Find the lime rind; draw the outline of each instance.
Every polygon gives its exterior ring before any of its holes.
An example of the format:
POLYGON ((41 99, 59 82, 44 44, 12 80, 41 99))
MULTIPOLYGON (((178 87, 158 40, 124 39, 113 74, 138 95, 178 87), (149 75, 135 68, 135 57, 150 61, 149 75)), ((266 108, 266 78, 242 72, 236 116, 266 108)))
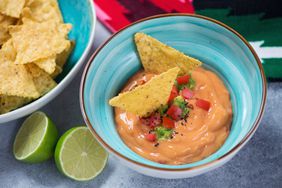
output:
POLYGON ((51 158, 53 155, 56 143, 58 139, 58 132, 56 127, 52 121, 42 112, 35 112, 25 120, 23 124, 19 130, 16 136, 13 148, 13 152, 16 159, 24 162, 31 163, 35 163, 42 162, 51 158))
MULTIPOLYGON (((36 151, 36 148, 38 148, 42 143, 45 136, 42 136, 40 141, 37 144, 37 145, 34 150, 35 151, 28 153, 27 151, 26 155, 18 156, 17 153, 18 153, 15 148, 16 148, 15 144, 13 148, 13 151, 16 159, 19 160, 23 160, 27 158, 31 155, 36 151)), ((15 143, 21 141, 19 140, 23 139, 25 138, 20 138, 21 135, 19 134, 17 134, 15 139, 15 143)), ((26 127, 25 128, 24 123, 20 128, 18 132, 19 132, 23 133, 21 132, 25 131, 26 127)), ((43 133, 45 133, 47 128, 47 122, 46 122, 46 126, 44 126, 44 130, 43 133)), ((30 120, 32 116, 29 116, 25 121, 25 122, 30 120)), ((36 132, 35 130, 33 134, 37 133, 37 132, 42 130, 37 130, 36 132)), ((38 114, 39 114, 39 112, 35 112, 38 114)), ((44 120, 46 121, 46 119, 44 120)))

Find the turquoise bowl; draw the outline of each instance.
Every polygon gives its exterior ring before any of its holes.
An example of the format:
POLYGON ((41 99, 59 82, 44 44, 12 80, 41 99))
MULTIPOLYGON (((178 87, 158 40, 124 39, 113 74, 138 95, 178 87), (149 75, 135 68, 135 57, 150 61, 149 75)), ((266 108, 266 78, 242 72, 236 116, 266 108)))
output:
POLYGON ((162 177, 164 175, 152 174, 162 172, 184 172, 181 177, 189 177, 198 174, 187 172, 204 168, 211 169, 215 162, 219 163, 229 157, 234 155, 247 141, 258 127, 261 118, 264 110, 266 95, 266 81, 260 60, 248 42, 235 31, 227 26, 215 20, 205 17, 197 15, 181 14, 171 14, 167 15, 161 15, 145 19, 128 26, 112 36, 108 41, 99 48, 89 61, 85 69, 81 84, 81 94, 80 92, 81 107, 85 120, 90 129, 101 143, 112 153, 127 164, 129 167, 132 166, 138 171, 142 173, 158 177, 162 177), (136 49, 133 39, 133 35, 137 32, 144 32, 181 51, 204 62, 204 67, 213 71, 218 74, 225 83, 230 92, 234 115, 230 134, 223 146, 216 152, 203 160, 196 162, 177 166, 161 164, 148 160, 140 156, 127 147, 121 139, 115 127, 114 114, 113 108, 107 104, 109 99, 118 94, 121 89, 130 77, 134 75, 141 68, 141 64, 136 49), (149 170, 157 170, 152 172, 145 172, 149 170))
POLYGON ((95 26, 96 22, 96 16, 94 6, 92 0, 58 0, 59 5, 63 16, 64 22, 72 24, 72 29, 69 35, 70 40, 75 40, 75 47, 66 64, 62 72, 56 80, 58 84, 55 88, 45 95, 29 104, 8 113, 0 115, 0 124, 25 116, 44 106, 64 90, 64 88, 68 85, 78 72, 81 67, 89 55, 91 47, 94 41, 95 26))

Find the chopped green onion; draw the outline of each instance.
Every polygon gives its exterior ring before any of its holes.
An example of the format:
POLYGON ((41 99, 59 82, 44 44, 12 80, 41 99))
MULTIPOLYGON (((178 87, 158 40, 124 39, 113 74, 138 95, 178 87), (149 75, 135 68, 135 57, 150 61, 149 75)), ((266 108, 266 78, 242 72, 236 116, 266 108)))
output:
POLYGON ((168 107, 167 103, 166 105, 161 105, 161 106, 158 110, 161 116, 163 116, 166 112, 168 108, 168 107))
POLYGON ((195 87, 196 83, 194 79, 193 80, 191 76, 189 80, 188 87, 189 89, 193 89, 195 87))
POLYGON ((182 112, 181 117, 184 118, 185 118, 190 111, 190 108, 187 107, 183 109, 182 112))
POLYGON ((173 130, 165 128, 166 127, 156 127, 155 129, 155 133, 157 137, 158 140, 165 140, 170 139, 173 133, 173 130))
POLYGON ((173 104, 179 107, 183 110, 183 108, 185 108, 187 104, 186 103, 183 97, 181 96, 176 96, 178 97, 174 98, 173 104))

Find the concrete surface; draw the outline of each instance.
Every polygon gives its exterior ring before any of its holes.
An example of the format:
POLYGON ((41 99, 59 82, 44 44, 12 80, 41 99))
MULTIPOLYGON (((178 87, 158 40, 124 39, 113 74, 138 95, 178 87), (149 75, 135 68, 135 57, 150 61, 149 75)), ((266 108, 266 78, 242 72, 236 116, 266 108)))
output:
MULTIPOLYGON (((265 114, 260 126, 254 136, 246 146, 232 160, 222 167, 213 171, 200 176, 188 179, 174 180, 165 180, 148 177, 137 173, 121 165, 111 157, 110 158, 106 168, 100 176, 93 180, 88 182, 76 182, 69 179, 60 174, 57 170, 53 160, 48 161, 44 163, 31 165, 22 163, 15 160, 12 153, 12 144, 16 133, 23 119, 0 125, 0 187, 6 188, 13 187, 19 187, 23 188, 34 187, 51 187, 55 188, 64 187, 97 187, 110 188, 121 187, 128 188, 132 187, 136 188, 143 187, 149 188, 198 187, 213 187, 217 188, 230 187, 278 187, 282 187, 282 94, 282 82, 269 82, 267 104, 265 114)), ((78 91, 80 83, 81 71, 65 91, 49 104, 42 109, 53 119, 59 129, 61 134, 70 128, 84 123, 80 112, 78 91)), ((97 32, 94 49, 110 35, 99 23, 97 27, 97 32)))

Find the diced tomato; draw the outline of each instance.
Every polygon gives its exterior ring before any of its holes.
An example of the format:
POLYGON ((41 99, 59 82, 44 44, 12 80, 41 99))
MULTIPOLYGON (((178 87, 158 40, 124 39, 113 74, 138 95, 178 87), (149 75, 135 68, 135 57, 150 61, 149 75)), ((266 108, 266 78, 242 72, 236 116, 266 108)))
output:
POLYGON ((179 107, 175 105, 171 105, 167 112, 167 113, 172 119, 177 121, 178 120, 181 118, 182 113, 182 109, 179 107))
POLYGON ((181 93, 184 98, 187 99, 191 99, 192 98, 194 94, 193 93, 190 89, 185 88, 181 91, 183 92, 181 93))
POLYGON ((145 137, 148 141, 153 142, 156 140, 156 134, 152 133, 148 133, 150 134, 145 135, 145 137))
POLYGON ((163 117, 163 126, 168 129, 173 129, 175 126, 175 122, 169 118, 167 117, 163 117))
POLYGON ((210 105, 210 102, 202 99, 197 99, 196 103, 196 107, 197 105, 198 107, 203 109, 204 110, 209 111, 211 103, 210 105))
POLYGON ((161 117, 159 113, 155 113, 151 115, 152 116, 140 118, 141 123, 146 126, 148 126, 152 128, 153 128, 161 124, 161 117))
POLYGON ((188 75, 183 75, 185 76, 181 76, 177 78, 177 82, 179 85, 186 84, 189 82, 190 76, 188 75))
POLYGON ((161 124, 161 118, 159 113, 156 113, 150 117, 149 124, 150 127, 153 128, 156 126, 161 124))
POLYGON ((178 96, 178 90, 176 86, 174 85, 173 85, 170 95, 170 96, 168 100, 168 102, 174 101, 173 100, 174 98, 178 96))

